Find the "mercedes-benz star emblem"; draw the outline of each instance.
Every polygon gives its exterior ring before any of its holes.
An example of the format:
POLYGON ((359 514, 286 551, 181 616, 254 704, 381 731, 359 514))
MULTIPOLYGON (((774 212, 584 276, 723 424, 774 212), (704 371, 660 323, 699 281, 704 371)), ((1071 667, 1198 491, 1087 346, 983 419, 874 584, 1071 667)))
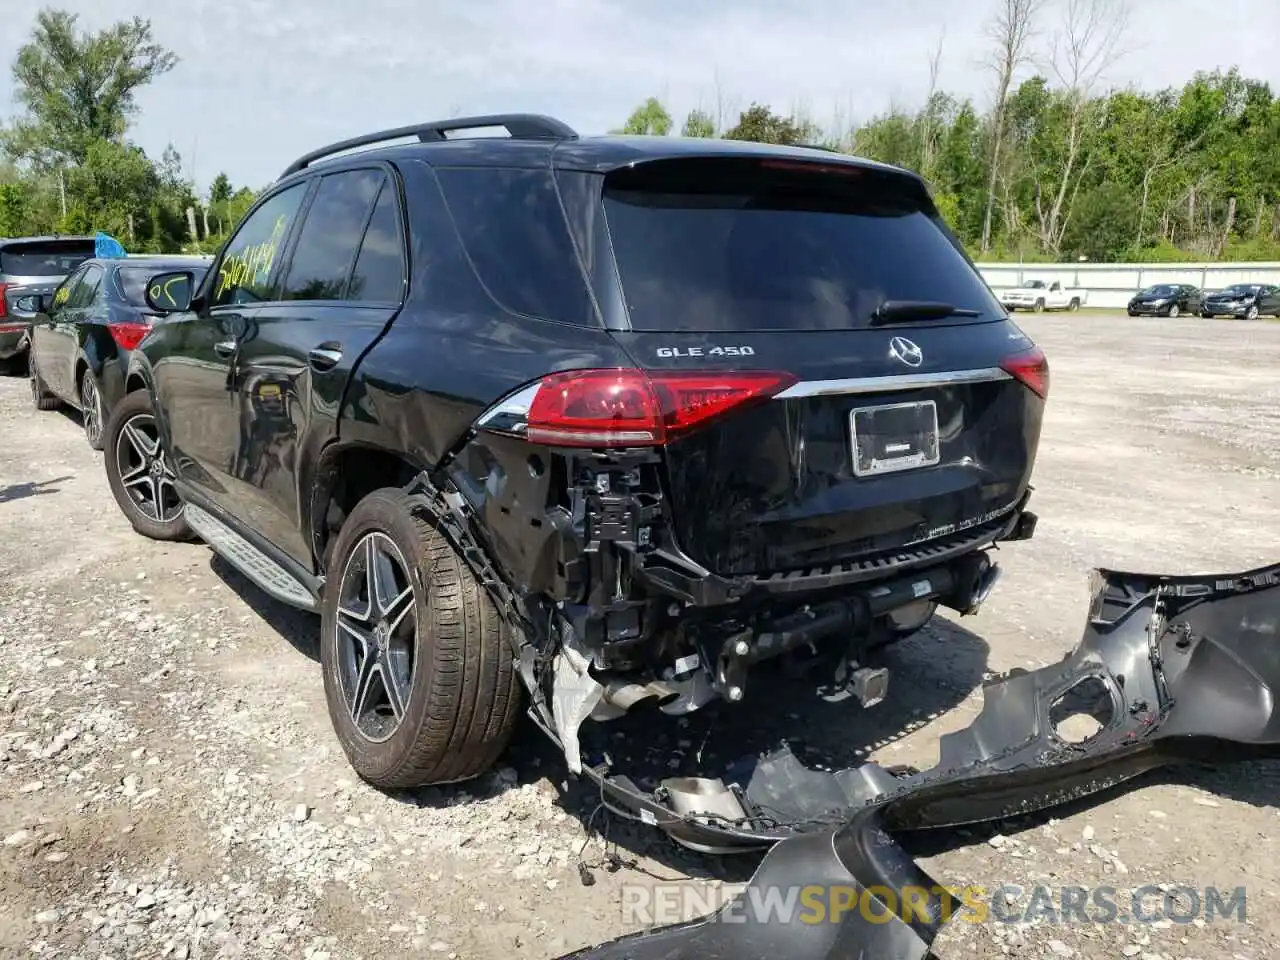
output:
POLYGON ((921 348, 911 340, 900 336, 894 336, 889 343, 889 351, 891 355, 906 365, 912 367, 919 367, 923 361, 923 354, 921 348))

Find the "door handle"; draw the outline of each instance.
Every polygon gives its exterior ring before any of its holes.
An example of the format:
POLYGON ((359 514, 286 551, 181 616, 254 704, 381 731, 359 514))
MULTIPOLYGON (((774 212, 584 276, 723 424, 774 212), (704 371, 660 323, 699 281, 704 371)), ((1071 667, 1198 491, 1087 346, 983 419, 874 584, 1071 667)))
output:
POLYGON ((234 356, 238 347, 238 342, 232 338, 215 344, 213 348, 215 353, 219 356, 225 358, 230 358, 234 356))
POLYGON ((313 369, 322 372, 333 368, 342 360, 342 351, 336 347, 324 346, 318 346, 309 351, 308 356, 309 362, 313 369))

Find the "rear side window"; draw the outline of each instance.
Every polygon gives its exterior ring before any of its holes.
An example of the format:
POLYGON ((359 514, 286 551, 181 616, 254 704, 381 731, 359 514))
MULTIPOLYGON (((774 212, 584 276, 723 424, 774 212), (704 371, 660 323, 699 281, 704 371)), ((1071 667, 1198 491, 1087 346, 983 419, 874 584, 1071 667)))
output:
POLYGON ((396 213, 395 191, 390 183, 384 181, 363 239, 347 293, 347 299, 357 301, 399 303, 403 296, 404 284, 403 248, 400 228, 396 213))
POLYGON ((465 249, 481 282, 496 301, 509 311, 545 319, 582 325, 594 325, 590 299, 550 173, 546 170, 477 168, 439 168, 435 169, 449 209, 465 249))
POLYGON ((874 309, 886 300, 937 300, 998 317, 1004 315, 977 273, 944 230, 921 186, 902 175, 862 168, 799 162, 702 159, 647 163, 606 177, 604 193, 605 216, 633 329, 651 331, 702 331, 853 329, 867 326, 874 309))
POLYGON ((24 277, 56 277, 68 275, 96 253, 93 241, 41 241, 29 243, 9 243, 0 248, 0 274, 24 277))
POLYGON ((66 305, 72 309, 86 308, 92 304, 99 290, 104 271, 98 266, 90 265, 82 274, 71 293, 66 305))
POLYGON ((283 286, 281 300, 344 300, 347 285, 374 202, 385 179, 382 171, 365 169, 341 172, 323 177, 302 227, 283 286))
POLYGON ((194 275, 192 289, 198 289, 208 268, 202 265, 186 267, 182 266, 128 267, 117 270, 115 274, 116 285, 121 298, 128 304, 139 309, 150 309, 145 298, 147 280, 159 273, 174 270, 188 270, 194 275))

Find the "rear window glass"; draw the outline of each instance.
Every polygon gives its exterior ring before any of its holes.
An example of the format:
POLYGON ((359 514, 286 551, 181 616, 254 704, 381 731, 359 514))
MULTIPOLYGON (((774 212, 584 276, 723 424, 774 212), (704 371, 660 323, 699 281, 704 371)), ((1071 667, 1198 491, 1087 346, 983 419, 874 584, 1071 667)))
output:
POLYGON ((96 253, 92 241, 52 241, 39 243, 8 244, 0 248, 0 274, 11 276, 40 277, 58 277, 68 275, 96 253))
POLYGON ((589 296, 550 173, 546 169, 436 168, 436 172, 457 231, 478 276, 493 298, 507 310, 535 317, 582 325, 593 323, 589 296))
POLYGON ((702 159, 650 163, 608 176, 603 197, 609 229, 632 327, 639 330, 762 330, 847 329, 867 326, 874 309, 886 300, 937 300, 996 317, 1003 315, 980 276, 945 233, 919 185, 896 174, 865 169, 801 163, 702 159))
POLYGON ((135 307, 147 309, 145 294, 148 279, 160 273, 182 270, 190 271, 194 276, 193 290, 199 287, 208 269, 206 265, 193 266, 179 265, 160 265, 146 268, 138 267, 127 267, 119 269, 116 274, 116 281, 121 295, 126 302, 135 307))

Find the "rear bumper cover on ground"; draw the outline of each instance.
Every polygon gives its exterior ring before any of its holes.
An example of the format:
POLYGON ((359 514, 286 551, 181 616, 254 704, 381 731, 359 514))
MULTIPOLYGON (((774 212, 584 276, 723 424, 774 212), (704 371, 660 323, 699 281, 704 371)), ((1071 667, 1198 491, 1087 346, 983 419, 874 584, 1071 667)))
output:
POLYGON ((895 832, 962 825, 1029 813, 1104 790, 1155 767, 1185 761, 1222 761, 1280 754, 1280 716, 1273 697, 1280 684, 1280 568, 1280 564, 1240 575, 1173 577, 1097 570, 1089 618, 1081 643, 1061 662, 1033 671, 1016 670, 985 685, 983 710, 970 727, 942 737, 939 765, 924 772, 896 778, 875 764, 827 776, 838 780, 853 813, 845 825, 783 840, 771 849, 743 893, 717 914, 688 923, 639 933, 571 955, 578 960, 774 960, 829 960, 859 956, 884 960, 923 960, 946 918, 961 907, 944 893, 928 898, 926 911, 904 910, 892 891, 941 889, 894 840, 895 832), (767 891, 817 887, 855 890, 873 908, 845 910, 837 922, 786 922, 773 913, 753 914, 749 904, 765 902, 767 891), (1101 726, 1089 739, 1073 743, 1056 732, 1065 717, 1088 713, 1101 726))

